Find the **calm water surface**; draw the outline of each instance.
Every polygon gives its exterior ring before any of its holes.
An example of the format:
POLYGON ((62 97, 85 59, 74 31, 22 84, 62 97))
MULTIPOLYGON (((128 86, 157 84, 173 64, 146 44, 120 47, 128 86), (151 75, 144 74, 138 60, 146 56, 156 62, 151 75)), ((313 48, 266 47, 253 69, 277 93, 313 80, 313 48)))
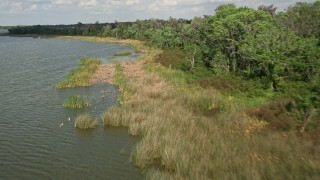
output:
POLYGON ((66 40, 0 36, 0 161, 0 179, 142 179, 141 173, 128 161, 133 145, 138 141, 137 137, 129 136, 126 129, 116 128, 104 128, 101 124, 97 129, 89 131, 82 131, 74 128, 74 120, 77 115, 87 112, 94 116, 99 118, 101 113, 115 104, 118 93, 117 89, 112 85, 102 85, 83 88, 56 90, 53 86, 65 77, 71 69, 75 68, 80 58, 85 57, 97 57, 107 64, 112 55, 120 51, 135 51, 131 48, 112 43, 97 43, 74 40, 66 40), (92 107, 86 110, 72 110, 64 109, 62 105, 66 98, 72 95, 85 95, 92 103, 92 107), (62 122, 65 126, 58 127, 62 122), (72 119, 68 123, 68 117, 72 119))

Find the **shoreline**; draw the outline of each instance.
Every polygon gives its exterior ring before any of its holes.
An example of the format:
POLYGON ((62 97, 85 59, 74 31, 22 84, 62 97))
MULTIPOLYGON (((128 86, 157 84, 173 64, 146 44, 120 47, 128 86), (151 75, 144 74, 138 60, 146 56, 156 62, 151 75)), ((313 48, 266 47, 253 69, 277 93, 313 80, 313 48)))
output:
POLYGON ((134 40, 116 40, 112 38, 86 37, 72 37, 72 39, 88 40, 96 42, 109 42, 126 43, 147 52, 133 63, 121 64, 123 87, 119 87, 122 94, 122 102, 119 106, 111 108, 102 115, 104 126, 127 127, 130 135, 140 135, 141 139, 135 146, 130 159, 132 163, 141 169, 147 179, 214 179, 219 175, 224 178, 235 178, 262 179, 269 176, 272 170, 275 174, 270 177, 287 177, 288 172, 282 167, 290 167, 293 177, 304 178, 301 167, 317 170, 320 164, 318 153, 312 154, 305 150, 316 150, 319 146, 297 136, 294 131, 283 132, 270 129, 267 122, 247 115, 243 106, 241 99, 233 100, 231 96, 226 95, 213 88, 204 88, 196 84, 190 84, 186 81, 187 75, 183 72, 161 66, 152 60, 163 50, 147 47, 141 42, 134 40), (203 112, 210 112, 209 116, 203 112), (269 142, 272 137, 272 143, 269 142))
MULTIPOLYGON (((142 73, 142 65, 148 61, 154 58, 160 51, 157 49, 151 48, 145 45, 142 41, 126 39, 126 40, 119 39, 107 37, 103 37, 79 36, 53 36, 48 38, 65 39, 70 39, 88 41, 101 43, 100 42, 118 43, 131 46, 138 52, 140 52, 145 53, 139 57, 133 62, 121 62, 121 67, 122 65, 125 70, 126 74, 129 78, 133 78, 142 73)), ((110 63, 112 64, 101 64, 98 69, 93 75, 90 80, 92 84, 92 85, 97 84, 103 84, 105 83, 114 84, 114 80, 113 80, 115 73, 115 63, 110 63)))

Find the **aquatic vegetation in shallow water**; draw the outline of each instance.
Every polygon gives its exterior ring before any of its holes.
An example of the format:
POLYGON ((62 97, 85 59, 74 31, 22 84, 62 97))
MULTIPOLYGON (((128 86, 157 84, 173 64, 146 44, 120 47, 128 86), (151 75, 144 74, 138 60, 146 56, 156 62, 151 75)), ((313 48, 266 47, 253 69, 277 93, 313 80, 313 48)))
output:
POLYGON ((75 127, 81 129, 87 129, 96 128, 98 125, 98 121, 92 117, 88 114, 82 114, 84 115, 80 115, 76 118, 75 123, 75 127))
POLYGON ((81 59, 80 59, 78 67, 70 72, 65 80, 59 82, 55 87, 58 89, 67 88, 80 87, 89 86, 91 85, 90 78, 98 68, 98 67, 101 63, 101 61, 97 59, 93 58, 83 58, 81 59))
POLYGON ((75 109, 81 109, 86 107, 90 107, 91 105, 89 101, 88 101, 86 97, 84 97, 77 95, 73 95, 75 96, 71 96, 64 102, 63 106, 66 108, 75 109))
POLYGON ((113 56, 128 56, 132 54, 132 52, 120 52, 118 53, 117 53, 113 56))

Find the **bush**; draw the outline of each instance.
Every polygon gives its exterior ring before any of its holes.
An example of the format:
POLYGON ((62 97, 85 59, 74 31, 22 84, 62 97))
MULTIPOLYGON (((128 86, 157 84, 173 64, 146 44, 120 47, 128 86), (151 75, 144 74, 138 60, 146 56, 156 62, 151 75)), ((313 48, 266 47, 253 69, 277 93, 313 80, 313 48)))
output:
POLYGON ((297 111, 297 105, 293 99, 281 99, 283 100, 278 100, 267 105, 263 105, 256 109, 251 110, 247 111, 248 114, 255 117, 266 121, 272 129, 287 131, 297 129, 297 127, 301 126, 298 121, 297 121, 292 117, 289 115, 297 111))
POLYGON ((155 62, 157 62, 166 67, 168 67, 174 69, 182 69, 185 59, 185 55, 180 50, 176 49, 171 49, 173 50, 165 50, 155 58, 155 62))

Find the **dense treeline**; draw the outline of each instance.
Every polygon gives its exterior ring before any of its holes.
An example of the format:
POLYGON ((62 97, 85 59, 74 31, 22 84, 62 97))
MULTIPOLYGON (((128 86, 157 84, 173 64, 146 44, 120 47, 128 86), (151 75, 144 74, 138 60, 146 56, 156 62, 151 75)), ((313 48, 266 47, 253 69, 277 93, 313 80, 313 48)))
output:
POLYGON ((246 7, 237 8, 234 4, 221 5, 216 10, 215 15, 209 15, 202 17, 196 17, 190 20, 170 18, 166 20, 153 19, 136 21, 131 23, 123 23, 119 22, 103 24, 98 23, 54 26, 30 26, 13 28, 9 30, 11 34, 36 34, 59 35, 82 35, 115 37, 124 39, 129 38, 142 40, 150 45, 165 49, 163 56, 171 62, 161 62, 174 68, 189 72, 199 79, 213 75, 225 76, 234 75, 249 80, 254 80, 264 88, 274 91, 291 92, 303 111, 307 112, 309 108, 319 108, 320 104, 320 19, 320 0, 313 3, 297 3, 289 8, 284 12, 276 13, 276 6, 260 6, 257 10, 246 7), (169 58, 175 56, 178 58, 169 58))

